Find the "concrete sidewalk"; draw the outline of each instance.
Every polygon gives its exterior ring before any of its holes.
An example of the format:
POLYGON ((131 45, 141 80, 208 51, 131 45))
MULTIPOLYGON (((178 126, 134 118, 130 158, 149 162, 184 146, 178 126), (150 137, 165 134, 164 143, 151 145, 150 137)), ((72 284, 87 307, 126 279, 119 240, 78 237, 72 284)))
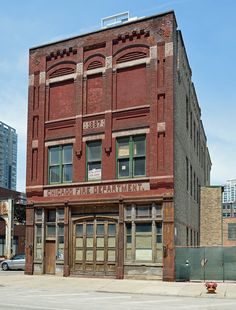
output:
POLYGON ((121 280, 111 279, 89 278, 61 277, 44 275, 40 276, 29 276, 22 274, 16 274, 15 276, 13 271, 11 274, 5 275, 1 272, 0 277, 0 286, 8 287, 13 289, 18 287, 42 289, 51 291, 53 289, 54 291, 75 293, 88 292, 102 292, 119 293, 142 294, 146 294, 166 296, 206 297, 209 298, 229 298, 236 299, 236 283, 219 283, 215 294, 208 294, 204 285, 204 283, 182 282, 165 282, 157 281, 135 280, 121 280))

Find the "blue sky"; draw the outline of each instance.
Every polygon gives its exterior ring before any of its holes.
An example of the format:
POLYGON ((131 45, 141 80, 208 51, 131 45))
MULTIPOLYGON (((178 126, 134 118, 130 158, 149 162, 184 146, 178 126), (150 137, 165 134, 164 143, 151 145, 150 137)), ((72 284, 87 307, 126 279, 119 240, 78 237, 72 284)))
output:
POLYGON ((10 0, 1 2, 0 16, 0 120, 15 128, 18 134, 18 171, 17 190, 25 191, 26 125, 27 121, 28 61, 28 51, 30 47, 92 31, 100 28, 100 18, 129 10, 131 17, 137 16, 141 17, 156 14, 170 10, 175 11, 179 28, 182 31, 193 75, 192 79, 195 85, 202 114, 203 121, 208 140, 208 144, 213 164, 211 178, 211 184, 222 184, 228 179, 236 178, 236 166, 235 162, 236 148, 235 138, 236 134, 236 77, 236 41, 235 37, 236 1, 232 0, 162 0, 158 1, 148 0, 93 1, 69 0, 71 1, 53 0, 48 1, 10 0))

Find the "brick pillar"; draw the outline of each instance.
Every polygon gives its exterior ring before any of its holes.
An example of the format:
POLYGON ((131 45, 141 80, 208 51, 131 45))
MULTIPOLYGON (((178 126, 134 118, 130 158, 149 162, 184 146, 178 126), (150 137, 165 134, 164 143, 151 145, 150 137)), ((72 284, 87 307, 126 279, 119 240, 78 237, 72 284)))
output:
POLYGON ((117 256, 118 260, 117 265, 117 269, 116 278, 119 279, 123 279, 124 277, 124 208, 123 201, 120 201, 119 204, 119 222, 118 241, 118 254, 117 256))
POLYGON ((152 46, 150 49, 150 64, 146 66, 148 67, 146 68, 147 74, 146 78, 148 86, 147 89, 147 95, 148 101, 150 104, 150 138, 152 142, 149 145, 149 154, 152 154, 149 159, 149 175, 152 176, 156 176, 157 174, 157 77, 156 73, 157 69, 157 46, 152 46))
POLYGON ((70 275, 69 260, 69 207, 68 203, 65 203, 64 212, 64 269, 63 276, 66 277, 70 275))
MULTIPOLYGON (((46 92, 48 97, 49 97, 49 88, 46 89, 46 74, 43 70, 41 73, 40 71, 39 84, 39 109, 38 113, 39 113, 38 134, 38 165, 39 169, 37 177, 37 184, 44 184, 44 174, 45 172, 47 176, 47 169, 45 161, 45 132, 44 128, 45 120, 45 101, 50 99, 46 98, 46 92)), ((46 69, 46 60, 44 60, 45 61, 44 65, 46 69)))
POLYGON ((74 151, 76 156, 74 160, 74 168, 73 181, 75 182, 82 181, 83 179, 81 173, 83 167, 81 167, 82 163, 81 159, 83 146, 82 142, 83 130, 83 118, 82 120, 83 114, 83 48, 79 48, 78 50, 77 57, 76 76, 75 87, 75 91, 76 113, 75 135, 76 140, 74 151))
POLYGON ((31 205, 27 205, 26 210, 26 243, 25 247, 26 259, 25 274, 30 275, 34 274, 33 273, 33 269, 34 251, 34 207, 31 203, 31 205))
POLYGON ((173 198, 172 197, 164 199, 163 204, 163 281, 174 281, 175 279, 175 258, 174 237, 174 209, 173 198))

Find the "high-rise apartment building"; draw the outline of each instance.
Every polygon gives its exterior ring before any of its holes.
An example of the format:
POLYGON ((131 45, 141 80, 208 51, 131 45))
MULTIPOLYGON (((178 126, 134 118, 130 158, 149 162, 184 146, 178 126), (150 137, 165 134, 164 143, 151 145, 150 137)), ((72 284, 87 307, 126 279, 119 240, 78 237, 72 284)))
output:
POLYGON ((16 130, 13 128, 0 121, 0 187, 7 188, 12 190, 16 190, 16 185, 17 165, 17 137, 16 130))
POLYGON ((227 180, 225 185, 224 185, 223 202, 224 203, 232 203, 236 202, 236 179, 232 179, 234 180, 227 180))
POLYGON ((199 245, 200 186, 209 185, 211 162, 206 142, 206 137, 201 119, 201 112, 191 76, 191 72, 181 32, 177 28, 174 12, 165 13, 122 23, 87 34, 31 49, 29 63, 28 147, 27 152, 27 211, 26 274, 53 274, 87 276, 104 276, 122 278, 146 278, 173 280, 175 276, 175 247, 179 245, 199 245))

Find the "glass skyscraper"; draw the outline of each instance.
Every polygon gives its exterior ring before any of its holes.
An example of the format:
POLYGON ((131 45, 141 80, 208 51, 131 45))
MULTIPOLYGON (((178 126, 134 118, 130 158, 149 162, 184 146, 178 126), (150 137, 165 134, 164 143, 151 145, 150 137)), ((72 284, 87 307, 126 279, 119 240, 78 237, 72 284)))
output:
POLYGON ((0 121, 0 187, 7 188, 12 190, 16 190, 16 185, 17 163, 17 137, 16 130, 0 121))

